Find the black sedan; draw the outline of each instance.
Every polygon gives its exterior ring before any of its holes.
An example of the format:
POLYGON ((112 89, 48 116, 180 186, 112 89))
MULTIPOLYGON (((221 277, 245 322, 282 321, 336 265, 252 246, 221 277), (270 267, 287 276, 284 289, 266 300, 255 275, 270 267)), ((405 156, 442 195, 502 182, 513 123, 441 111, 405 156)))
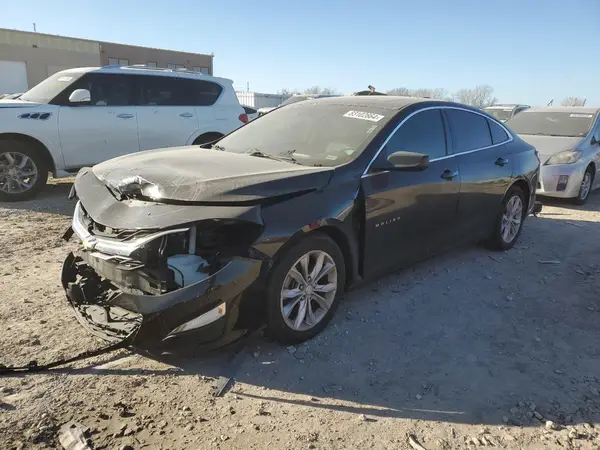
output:
POLYGON ((211 146, 148 151, 117 158, 78 172, 73 192, 78 198, 71 229, 83 243, 77 252, 69 254, 63 266, 62 284, 80 322, 93 332, 109 340, 130 339, 134 347, 156 353, 176 351, 184 348, 209 349, 232 341, 265 323, 271 335, 282 343, 297 343, 315 336, 330 322, 343 294, 351 285, 467 242, 485 241, 498 250, 513 247, 534 204, 539 162, 535 149, 491 116, 461 104, 424 99, 383 96, 354 96, 302 101, 254 120, 211 146))

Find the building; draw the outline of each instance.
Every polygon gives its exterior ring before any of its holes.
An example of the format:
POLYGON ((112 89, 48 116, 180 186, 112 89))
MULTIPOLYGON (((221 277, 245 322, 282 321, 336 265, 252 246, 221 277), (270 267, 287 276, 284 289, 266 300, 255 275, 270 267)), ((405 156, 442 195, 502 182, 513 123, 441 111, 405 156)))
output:
POLYGON ((152 66, 170 68, 186 68, 213 75, 213 55, 190 53, 82 39, 32 32, 4 29, 0 28, 0 93, 8 93, 23 92, 37 84, 49 76, 59 71, 76 67, 91 67, 107 65, 122 65, 145 64, 152 66))
POLYGON ((279 94, 268 94, 252 92, 242 91, 236 91, 236 94, 240 103, 240 104, 258 109, 268 107, 275 107, 279 105, 287 98, 279 94))

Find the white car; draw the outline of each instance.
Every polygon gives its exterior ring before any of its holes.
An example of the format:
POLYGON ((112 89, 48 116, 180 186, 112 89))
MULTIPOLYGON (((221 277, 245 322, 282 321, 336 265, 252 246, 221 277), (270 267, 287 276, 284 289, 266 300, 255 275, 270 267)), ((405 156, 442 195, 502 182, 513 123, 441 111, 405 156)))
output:
POLYGON ((242 105, 243 108, 245 112, 248 117, 248 122, 249 122, 255 119, 259 116, 258 110, 252 107, 246 106, 247 105, 242 105))
POLYGON ((160 69, 143 66, 108 66, 99 68, 77 68, 56 73, 14 100, 0 100, 0 201, 14 201, 32 198, 43 188, 50 172, 56 177, 70 176, 85 166, 90 166, 115 157, 144 150, 212 142, 247 122, 248 118, 238 100, 230 80, 185 70, 160 69))
POLYGON ((546 107, 544 108, 530 108, 506 121, 506 125, 524 140, 535 147, 538 152, 541 165, 536 194, 540 196, 567 198, 580 205, 584 204, 593 190, 600 188, 600 108, 580 107, 546 107))

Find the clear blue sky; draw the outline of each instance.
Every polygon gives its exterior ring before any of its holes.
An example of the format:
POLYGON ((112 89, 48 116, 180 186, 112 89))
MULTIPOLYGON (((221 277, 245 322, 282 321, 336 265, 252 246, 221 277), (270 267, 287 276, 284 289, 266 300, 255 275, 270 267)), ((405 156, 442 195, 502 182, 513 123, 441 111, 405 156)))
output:
POLYGON ((398 87, 441 87, 451 92, 481 84, 490 84, 500 101, 542 105, 554 97, 556 102, 567 96, 587 97, 589 106, 600 106, 600 0, 390 0, 380 1, 306 0, 302 1, 246 0, 187 1, 179 0, 138 0, 20 1, 0 0, 0 28, 31 30, 34 21, 39 32, 194 52, 215 54, 215 74, 233 79, 235 87, 243 87, 248 82, 252 91, 275 92, 281 88, 302 89, 315 85, 335 88, 344 94, 360 90, 373 83, 380 91, 398 87))

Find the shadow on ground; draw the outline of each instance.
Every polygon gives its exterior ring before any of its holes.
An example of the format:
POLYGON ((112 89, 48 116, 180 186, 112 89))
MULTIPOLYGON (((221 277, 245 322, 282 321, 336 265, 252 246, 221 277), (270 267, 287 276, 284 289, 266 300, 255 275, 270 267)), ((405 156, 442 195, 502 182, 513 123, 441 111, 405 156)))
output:
MULTIPOLYGON (((600 320, 600 261, 596 247, 590 247, 589 242, 600 242, 600 225, 596 222, 563 219, 553 213, 528 219, 519 243, 506 253, 492 253, 478 247, 459 249, 390 275, 348 294, 329 327, 318 337, 300 346, 286 348, 262 338, 247 344, 238 363, 231 363, 232 350, 223 350, 217 354, 196 358, 170 357, 161 360, 175 367, 155 370, 121 367, 117 364, 77 370, 62 369, 70 374, 127 375, 136 374, 177 376, 194 374, 210 377, 233 376, 238 384, 236 395, 286 404, 363 414, 373 418, 388 417, 472 424, 512 424, 526 426, 548 419, 558 423, 599 422, 600 415, 600 337, 598 331, 600 320), (244 385, 266 388, 245 393, 244 385)), ((600 196, 594 196, 587 208, 600 207, 600 196)))
POLYGON ((73 183, 67 182, 61 182, 53 184, 49 183, 34 199, 20 202, 0 202, 0 208, 10 210, 27 210, 35 212, 40 212, 58 214, 72 216, 75 205, 75 201, 68 201, 67 198, 73 183))

